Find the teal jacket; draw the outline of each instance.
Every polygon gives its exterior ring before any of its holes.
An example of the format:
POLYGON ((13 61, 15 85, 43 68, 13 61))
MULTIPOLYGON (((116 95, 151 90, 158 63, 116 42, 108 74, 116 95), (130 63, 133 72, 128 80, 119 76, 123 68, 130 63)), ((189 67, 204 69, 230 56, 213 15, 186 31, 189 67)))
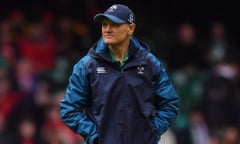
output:
POLYGON ((60 103, 60 112, 63 122, 74 131, 84 137, 88 144, 156 144, 164 132, 171 126, 177 115, 178 111, 179 99, 169 78, 166 71, 158 58, 152 54, 146 44, 133 37, 131 39, 129 51, 127 59, 124 65, 120 66, 118 62, 112 60, 111 56, 107 47, 101 38, 89 51, 87 55, 81 58, 75 65, 69 81, 65 96, 60 103))

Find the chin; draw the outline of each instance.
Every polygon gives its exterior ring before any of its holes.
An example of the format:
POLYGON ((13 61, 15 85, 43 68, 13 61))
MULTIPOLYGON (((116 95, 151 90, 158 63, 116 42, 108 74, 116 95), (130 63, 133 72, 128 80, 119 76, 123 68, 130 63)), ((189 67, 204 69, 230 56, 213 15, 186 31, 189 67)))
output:
POLYGON ((109 40, 104 40, 104 43, 108 45, 110 45, 114 44, 114 42, 109 40))

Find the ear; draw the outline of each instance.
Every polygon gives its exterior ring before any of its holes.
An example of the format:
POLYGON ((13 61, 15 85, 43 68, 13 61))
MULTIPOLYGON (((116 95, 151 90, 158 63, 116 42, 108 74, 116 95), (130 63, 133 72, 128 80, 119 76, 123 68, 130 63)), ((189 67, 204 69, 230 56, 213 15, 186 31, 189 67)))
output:
POLYGON ((133 34, 135 30, 136 24, 129 24, 128 31, 129 29, 129 34, 132 35, 133 34))

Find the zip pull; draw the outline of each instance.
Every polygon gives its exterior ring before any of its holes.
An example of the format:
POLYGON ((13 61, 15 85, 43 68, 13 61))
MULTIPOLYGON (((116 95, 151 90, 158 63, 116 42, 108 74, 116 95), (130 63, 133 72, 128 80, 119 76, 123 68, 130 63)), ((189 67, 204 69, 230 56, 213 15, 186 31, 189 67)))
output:
POLYGON ((121 74, 123 75, 124 74, 124 70, 121 69, 121 74))

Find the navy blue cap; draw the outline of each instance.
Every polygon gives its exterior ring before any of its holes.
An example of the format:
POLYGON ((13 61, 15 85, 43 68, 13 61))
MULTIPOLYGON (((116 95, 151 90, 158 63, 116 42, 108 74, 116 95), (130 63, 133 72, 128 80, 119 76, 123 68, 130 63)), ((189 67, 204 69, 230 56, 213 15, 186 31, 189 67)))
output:
POLYGON ((104 18, 107 18, 113 22, 116 23, 120 24, 125 23, 135 23, 135 16, 131 9, 130 9, 126 6, 122 4, 115 4, 113 5, 107 9, 104 13, 99 13, 94 16, 94 20, 96 21, 100 21, 104 18))

